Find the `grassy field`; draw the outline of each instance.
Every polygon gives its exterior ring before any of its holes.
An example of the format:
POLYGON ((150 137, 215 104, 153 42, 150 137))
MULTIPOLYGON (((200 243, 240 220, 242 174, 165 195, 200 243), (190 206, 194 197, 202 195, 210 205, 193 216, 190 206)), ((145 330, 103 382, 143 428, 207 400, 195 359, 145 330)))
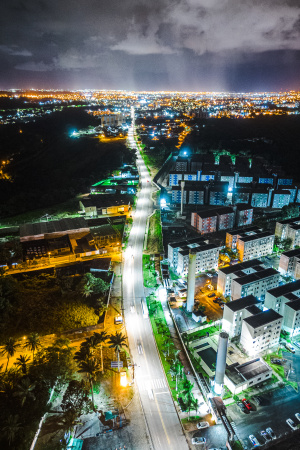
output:
POLYGON ((69 217, 75 217, 79 216, 78 212, 79 208, 79 196, 74 198, 68 201, 54 205, 50 207, 39 209, 33 210, 28 212, 4 219, 0 219, 0 228, 11 226, 17 226, 20 224, 31 222, 36 222, 38 221, 47 214, 51 216, 51 220, 59 219, 69 217))

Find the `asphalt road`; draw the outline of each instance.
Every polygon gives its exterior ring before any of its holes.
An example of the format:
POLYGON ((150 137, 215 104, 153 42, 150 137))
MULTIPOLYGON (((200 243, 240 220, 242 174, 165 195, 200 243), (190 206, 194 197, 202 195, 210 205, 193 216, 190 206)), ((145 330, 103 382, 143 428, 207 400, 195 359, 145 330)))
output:
MULTIPOLYGON (((188 447, 167 383, 156 348, 149 318, 144 318, 141 306, 141 300, 145 295, 143 283, 142 262, 143 246, 147 217, 152 211, 151 193, 153 189, 150 180, 148 172, 138 151, 137 164, 141 178, 141 189, 139 193, 131 231, 124 257, 123 274, 123 293, 124 311, 130 349, 135 367, 135 381, 138 385, 141 401, 153 448, 157 450, 173 449, 184 450, 188 447)), ((137 148, 133 136, 133 129, 130 129, 128 135, 132 148, 137 148)))

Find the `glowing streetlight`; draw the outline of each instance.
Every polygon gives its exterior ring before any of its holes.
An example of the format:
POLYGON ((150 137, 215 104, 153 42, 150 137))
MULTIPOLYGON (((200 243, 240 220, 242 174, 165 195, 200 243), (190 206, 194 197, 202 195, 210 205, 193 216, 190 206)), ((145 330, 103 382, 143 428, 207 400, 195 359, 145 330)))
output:
POLYGON ((127 379, 126 372, 121 372, 120 375, 120 384, 122 387, 126 387, 128 383, 127 384, 127 379))

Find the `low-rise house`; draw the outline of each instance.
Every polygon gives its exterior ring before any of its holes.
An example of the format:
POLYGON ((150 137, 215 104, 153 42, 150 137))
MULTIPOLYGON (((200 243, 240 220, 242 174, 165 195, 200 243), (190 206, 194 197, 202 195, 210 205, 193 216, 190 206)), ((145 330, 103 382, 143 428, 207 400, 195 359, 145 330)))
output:
POLYGON ((236 363, 226 367, 224 381, 224 383, 231 392, 236 395, 249 388, 259 384, 271 378, 272 376, 272 370, 260 357, 242 364, 236 363))

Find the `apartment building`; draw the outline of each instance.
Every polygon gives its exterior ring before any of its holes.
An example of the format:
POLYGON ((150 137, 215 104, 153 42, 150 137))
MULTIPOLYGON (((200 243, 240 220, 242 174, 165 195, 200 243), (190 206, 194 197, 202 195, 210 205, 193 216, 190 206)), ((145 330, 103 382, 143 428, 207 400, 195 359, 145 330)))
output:
POLYGON ((298 272, 297 268, 300 258, 300 248, 290 250, 282 253, 280 257, 279 266, 278 270, 282 274, 291 276, 295 278, 300 278, 295 276, 298 272))
POLYGON ((235 225, 238 227, 247 226, 252 224, 253 218, 253 208, 248 204, 237 204, 236 207, 236 214, 235 225))
POLYGON ((244 276, 237 277, 232 280, 231 287, 231 291, 232 299, 235 300, 239 298, 244 297, 251 294, 263 301, 265 297, 267 291, 278 286, 279 282, 280 276, 279 272, 272 268, 265 269, 261 268, 261 269, 254 273, 244 276))
POLYGON ((267 189, 256 189, 252 191, 251 200, 251 206, 256 207, 264 208, 268 206, 269 193, 267 189))
POLYGON ((255 355, 278 345, 280 337, 280 333, 283 320, 282 316, 273 310, 270 309, 243 319, 240 342, 245 351, 251 356, 255 355))
POLYGON ((290 333, 291 337, 293 337, 299 334, 300 334, 300 298, 298 298, 288 302, 285 304, 284 313, 283 325, 282 328, 289 333, 290 333))
POLYGON ((246 261, 250 259, 263 257, 264 256, 271 255, 273 251, 275 235, 270 232, 261 232, 261 233, 249 236, 240 237, 237 239, 236 246, 239 256, 240 261, 246 261))
POLYGON ((291 196, 290 191, 282 189, 278 189, 273 191, 272 200, 272 208, 282 208, 285 206, 289 205, 291 196))
POLYGON ((218 230, 224 230, 228 229, 233 228, 235 220, 235 211, 230 207, 222 207, 224 208, 219 208, 215 210, 217 214, 217 226, 218 230))
POLYGON ((295 300, 300 296, 300 280, 286 284, 285 285, 279 286, 273 289, 267 291, 265 299, 264 306, 269 309, 271 308, 280 314, 284 315, 285 304, 290 301, 295 300))
POLYGON ((191 225, 197 229, 202 235, 205 234, 212 233, 217 231, 217 219, 218 217, 216 212, 212 211, 203 211, 201 212, 197 212, 199 213, 193 212, 191 215, 191 225))
POLYGON ((243 319, 254 314, 253 307, 258 309, 255 309, 256 313, 261 312, 261 310, 257 307, 261 303, 252 295, 250 295, 225 304, 224 307, 222 323, 222 330, 226 331, 229 335, 230 339, 241 334, 242 324, 243 319))
POLYGON ((187 157, 178 157, 175 164, 175 169, 176 171, 187 172, 189 168, 189 161, 187 157))
MULTIPOLYGON (((173 186, 172 189, 171 195, 172 203, 176 204, 180 204, 181 202, 182 191, 180 187, 181 186, 173 186)), ((185 189, 183 192, 183 203, 186 204, 187 204, 187 192, 185 189)))
POLYGON ((291 247, 300 246, 300 223, 293 223, 289 225, 287 229, 287 238, 291 239, 291 247))
POLYGON ((231 291, 232 287, 231 288, 232 281, 236 278, 257 272, 257 270, 262 270, 262 263, 259 259, 255 259, 220 269, 218 272, 217 291, 226 296, 231 295, 231 291))
MULTIPOLYGON (((204 272, 206 270, 217 270, 218 266, 219 252, 219 246, 213 244, 209 244, 202 242, 197 246, 192 247, 197 251, 196 258, 196 273, 200 272, 204 272)), ((182 276, 186 276, 188 272, 189 256, 189 248, 183 248, 179 250, 178 254, 177 273, 182 276)))
POLYGON ((249 236, 254 236, 260 233, 261 233, 261 229, 256 226, 240 229, 236 229, 229 231, 226 232, 226 239, 225 243, 226 247, 232 249, 236 249, 237 239, 249 236))
POLYGON ((225 205, 227 201, 227 197, 229 188, 229 186, 228 182, 218 182, 220 183, 215 183, 214 185, 209 187, 209 204, 217 206, 221 205, 225 205))
POLYGON ((195 237, 197 238, 187 239, 179 241, 178 240, 168 244, 168 260, 171 266, 176 270, 177 270, 178 260, 178 253, 181 249, 188 248, 192 248, 196 247, 201 243, 207 243, 209 242, 200 237, 195 237))
POLYGON ((295 225, 299 225, 300 223, 300 216, 297 217, 283 220, 276 221, 275 234, 275 236, 277 236, 282 240, 286 239, 288 236, 288 230, 290 226, 295 225))
POLYGON ((249 188, 238 187, 234 189, 232 195, 232 204, 241 203, 249 204, 250 202, 252 189, 250 188, 249 188))

